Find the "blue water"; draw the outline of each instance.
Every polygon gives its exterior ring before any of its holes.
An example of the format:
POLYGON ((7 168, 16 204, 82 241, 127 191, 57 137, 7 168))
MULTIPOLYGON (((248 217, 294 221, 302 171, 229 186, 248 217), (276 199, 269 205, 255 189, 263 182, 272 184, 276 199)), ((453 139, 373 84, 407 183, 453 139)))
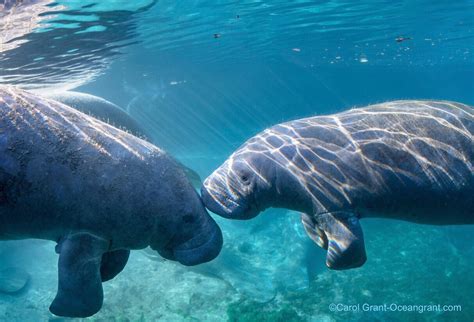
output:
MULTIPOLYGON (((43 94, 72 89, 102 97, 120 106, 150 134, 150 139, 205 178, 248 138, 269 126, 286 120, 341 111, 351 107, 398 99, 443 99, 474 105, 474 1, 301 1, 198 1, 194 0, 180 1, 71 1, 29 0, 20 5, 12 0, 0 1, 0 84, 12 84, 43 94)), ((369 260, 362 268, 346 271, 330 271, 324 267, 324 253, 306 237, 296 213, 283 210, 269 210, 252 221, 235 222, 215 217, 224 232, 225 244, 221 255, 211 263, 192 268, 186 268, 162 259, 150 251, 135 251, 124 271, 114 280, 104 284, 105 298, 103 309, 90 320, 105 321, 471 321, 474 317, 474 227, 435 227, 395 221, 367 220, 363 222, 369 260), (457 305, 462 308, 453 312, 416 312, 364 310, 363 305, 457 305), (331 311, 331 303, 340 304, 337 310, 331 311), (350 305, 360 306, 356 312, 350 305)), ((47 311, 56 291, 57 257, 52 243, 26 240, 0 243, 0 268, 18 267, 30 275, 28 285, 18 294, 0 294, 0 320, 29 321, 59 320, 47 311)))

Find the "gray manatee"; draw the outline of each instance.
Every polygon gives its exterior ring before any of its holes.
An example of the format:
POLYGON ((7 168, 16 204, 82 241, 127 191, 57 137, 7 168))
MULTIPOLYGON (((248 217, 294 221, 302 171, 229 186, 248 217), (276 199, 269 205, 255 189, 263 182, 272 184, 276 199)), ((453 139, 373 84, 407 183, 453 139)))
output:
POLYGON ((52 92, 46 95, 46 97, 55 100, 96 118, 102 121, 110 124, 121 129, 125 130, 138 137, 149 137, 149 134, 139 125, 140 124, 121 108, 117 105, 100 97, 94 95, 73 91, 63 91, 59 92, 52 92))
POLYGON ((333 269, 345 269, 361 266, 367 260, 363 235, 359 220, 366 217, 389 218, 434 225, 465 224, 474 224, 474 173, 473 169, 474 153, 474 111, 472 107, 458 103, 439 101, 413 101, 389 102, 351 110, 333 115, 311 117, 280 124, 267 129, 249 140, 230 156, 228 160, 205 180, 202 189, 202 198, 208 209, 224 217, 236 219, 250 219, 267 207, 287 208, 302 212, 302 221, 309 236, 320 246, 327 249, 326 265, 333 269))
POLYGON ((217 256, 222 246, 222 235, 218 226, 206 211, 199 196, 186 177, 178 163, 156 146, 60 103, 34 95, 16 88, 1 86, 0 91, 0 240, 33 238, 57 241, 56 251, 59 255, 59 277, 57 294, 50 308, 51 312, 59 316, 85 317, 95 314, 102 306, 103 298, 102 283, 116 276, 125 266, 131 249, 141 249, 149 246, 165 258, 187 265, 194 265, 212 260, 217 256))
MULTIPOLYGON (((113 103, 100 97, 89 94, 73 91, 63 91, 61 92, 54 92, 47 95, 47 97, 74 108, 84 113, 92 116, 121 129, 129 132, 134 135, 149 141, 154 144, 159 144, 159 142, 154 142, 151 138, 151 136, 136 120, 120 107, 113 103)), ((182 168, 189 179, 195 187, 200 187, 202 182, 198 173, 188 167, 181 164, 182 168)))

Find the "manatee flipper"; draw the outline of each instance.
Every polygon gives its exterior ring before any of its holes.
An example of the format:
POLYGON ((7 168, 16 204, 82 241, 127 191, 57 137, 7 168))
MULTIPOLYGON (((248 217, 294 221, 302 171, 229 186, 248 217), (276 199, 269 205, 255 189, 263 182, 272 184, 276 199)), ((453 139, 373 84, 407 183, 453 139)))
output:
POLYGON ((130 250, 117 250, 113 251, 107 252, 102 255, 100 270, 101 278, 102 282, 104 282, 112 279, 123 270, 128 260, 130 254, 130 250))
POLYGON ((308 215, 309 214, 302 213, 301 216, 301 220, 303 224, 305 230, 308 236, 320 247, 327 250, 328 248, 328 240, 326 235, 322 229, 318 228, 315 221, 312 216, 308 215))
POLYGON ((180 162, 179 160, 175 159, 175 160, 182 169, 184 172, 188 180, 190 181, 194 188, 199 189, 202 185, 202 181, 200 176, 197 172, 180 162))
POLYGON ((330 269, 340 270, 359 267, 365 263, 366 259, 366 255, 365 246, 362 229, 358 218, 353 212, 337 212, 327 213, 318 215, 314 220, 318 229, 322 230, 328 241, 327 250, 326 264, 330 269))
POLYGON ((107 250, 110 243, 106 240, 88 233, 77 233, 68 236, 59 242, 59 246, 55 249, 60 252, 58 268, 58 290, 55 298, 50 306, 50 310, 54 315, 69 317, 88 317, 98 312, 102 305, 103 301, 103 293, 100 269, 102 256, 107 250))

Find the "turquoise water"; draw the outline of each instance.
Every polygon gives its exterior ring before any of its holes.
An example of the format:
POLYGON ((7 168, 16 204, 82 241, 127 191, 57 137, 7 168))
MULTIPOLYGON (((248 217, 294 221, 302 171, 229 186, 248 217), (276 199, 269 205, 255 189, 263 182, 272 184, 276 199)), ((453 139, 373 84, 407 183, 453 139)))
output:
MULTIPOLYGON (((169 1, 38 1, 0 1, 0 83, 17 85, 43 94, 72 89, 102 97, 118 105, 138 122, 149 134, 149 139, 169 152, 204 178, 225 160, 243 141, 269 126, 283 121, 396 99, 443 99, 474 105, 474 1, 169 1)), ((101 321, 472 321, 474 317, 474 226, 440 227, 385 220, 366 220, 362 221, 367 245, 368 261, 362 268, 345 271, 330 271, 324 267, 325 254, 306 237, 297 213, 284 210, 269 210, 251 221, 235 222, 214 216, 224 232, 225 245, 220 256, 211 263, 189 268, 162 259, 148 250, 134 252, 125 270, 113 280, 104 284, 105 297, 103 309, 89 320, 101 321), (376 309, 391 304, 417 306, 414 311, 376 309), (426 305, 439 305, 453 311, 428 311, 426 305)), ((57 287, 57 257, 51 242, 27 240, 2 242, 0 246, 0 271, 12 266, 29 275, 28 284, 17 293, 0 293, 0 319, 11 321, 60 321, 47 310, 57 287)), ((12 282, 12 276, 0 275, 0 290, 12 282)))

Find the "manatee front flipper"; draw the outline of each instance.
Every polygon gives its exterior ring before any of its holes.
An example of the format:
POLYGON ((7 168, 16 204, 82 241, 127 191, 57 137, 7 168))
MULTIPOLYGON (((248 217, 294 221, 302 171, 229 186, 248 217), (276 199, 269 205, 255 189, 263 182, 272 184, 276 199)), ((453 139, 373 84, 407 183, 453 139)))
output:
POLYGON ((101 278, 102 282, 104 282, 112 279, 123 270, 128 260, 130 254, 130 250, 117 250, 104 253, 102 257, 100 269, 101 278))
POLYGON ((362 229, 360 225, 359 220, 355 214, 350 212, 333 212, 318 215, 313 218, 309 216, 305 217, 302 216, 303 223, 308 234, 319 245, 328 250, 326 261, 326 265, 332 269, 339 270, 360 267, 366 262, 366 255, 365 246, 362 229))
POLYGON ((322 248, 327 250, 328 248, 328 240, 326 235, 324 231, 317 227, 316 221, 315 221, 313 217, 307 214, 303 213, 301 215, 301 219, 305 230, 307 234, 316 244, 322 248))
POLYGON ((103 254, 107 251, 109 244, 107 240, 88 233, 77 233, 68 236, 60 241, 56 249, 60 254, 59 260, 58 271, 59 278, 58 283, 58 291, 56 296, 50 307, 50 311, 56 315, 68 317, 88 317, 98 312, 102 305, 103 297, 102 283, 100 270, 103 254))

